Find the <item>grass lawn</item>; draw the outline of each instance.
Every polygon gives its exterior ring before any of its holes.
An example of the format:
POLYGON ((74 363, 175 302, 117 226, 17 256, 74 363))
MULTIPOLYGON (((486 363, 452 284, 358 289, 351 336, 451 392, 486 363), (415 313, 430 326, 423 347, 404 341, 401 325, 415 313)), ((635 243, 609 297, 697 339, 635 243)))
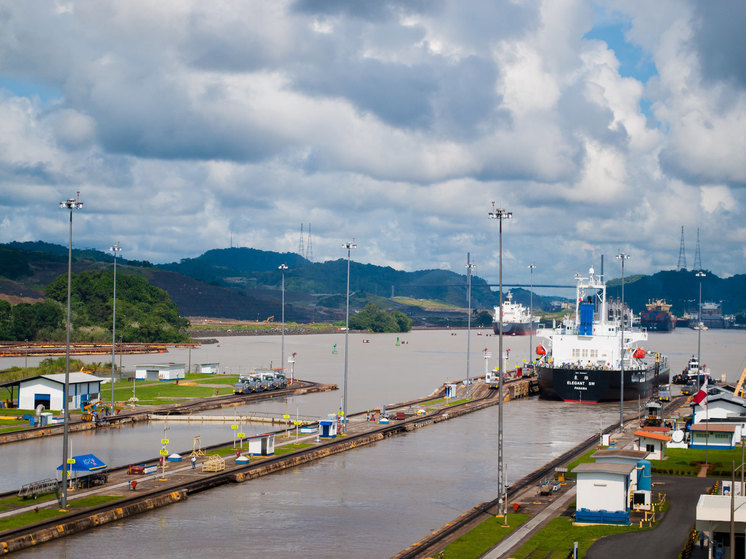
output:
POLYGON ((508 517, 509 526, 505 527, 502 518, 490 517, 468 533, 460 537, 443 549, 442 558, 477 559, 497 544, 531 516, 518 513, 510 513, 508 517))
POLYGON ((530 557, 536 557, 556 559, 565 559, 572 548, 575 541, 579 543, 579 557, 583 557, 591 545, 599 538, 614 534, 631 532, 641 530, 635 526, 573 526, 571 518, 565 517, 559 517, 550 521, 550 523, 533 537, 512 556, 517 559, 524 559, 530 557))
MULTIPOLYGON (((687 476, 696 476, 705 462, 705 449, 680 449, 672 448, 666 450, 667 459, 663 460, 651 460, 653 473, 687 476)), ((742 449, 738 447, 733 449, 707 449, 707 462, 711 465, 708 473, 708 477, 721 477, 730 478, 734 461, 737 467, 741 464, 742 449)))
POLYGON ((17 425, 19 426, 11 427, 0 427, 0 434, 7 433, 9 433, 26 429, 29 427, 28 423, 24 423, 22 424, 17 425))
MULTIPOLYGON (((315 446, 309 443, 294 443, 275 447, 275 455, 279 456, 293 451, 315 446)), ((229 456, 234 455, 239 448, 238 440, 234 449, 232 445, 209 451, 209 455, 229 456)), ((243 451, 248 451, 248 442, 244 439, 243 446, 243 451)), ((253 459, 266 458, 264 457, 251 457, 253 459)))
MULTIPOLYGON (((183 398, 204 398, 216 395, 216 389, 220 395, 232 394, 233 390, 231 384, 218 388, 195 385, 176 385, 174 381, 169 381, 149 384, 137 384, 135 388, 135 395, 138 399, 140 404, 160 404, 165 403, 183 398)), ((132 384, 128 383, 125 388, 115 388, 115 401, 127 401, 132 395, 132 384)))
MULTIPOLYGON (((38 522, 62 516, 67 513, 59 511, 56 507, 49 507, 45 508, 40 508, 37 512, 31 511, 0 519, 0 531, 17 528, 38 522)), ((118 500, 122 498, 121 496, 92 496, 70 501, 67 504, 71 508, 82 508, 94 506, 118 500)), ((24 503, 30 504, 29 500, 24 503)))

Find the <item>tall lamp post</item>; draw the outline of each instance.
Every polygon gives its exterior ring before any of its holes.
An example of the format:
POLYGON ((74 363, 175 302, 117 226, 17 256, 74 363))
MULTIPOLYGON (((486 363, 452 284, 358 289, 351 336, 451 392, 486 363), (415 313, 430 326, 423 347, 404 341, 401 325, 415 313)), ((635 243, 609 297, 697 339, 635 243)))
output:
POLYGON ((109 249, 113 252, 114 259, 113 276, 113 311, 112 334, 112 353, 111 376, 111 408, 110 413, 113 413, 114 409, 114 398, 115 368, 115 349, 116 327, 116 261, 118 253, 122 251, 119 242, 118 242, 109 249))
POLYGON ((347 385, 348 371, 348 349, 349 327, 349 306, 350 284, 350 261, 351 249, 357 248, 353 238, 353 242, 346 242, 341 246, 347 250, 347 271, 346 294, 346 310, 345 333, 345 354, 344 371, 343 394, 343 409, 342 411, 343 425, 342 429, 343 433, 347 433, 347 397, 348 389, 347 385))
POLYGON ((701 358, 701 342, 702 320, 701 314, 702 306, 702 279, 707 275, 701 270, 694 275, 699 279, 699 293, 698 316, 698 323, 697 327, 698 335, 698 349, 697 356, 698 360, 697 383, 697 389, 699 392, 700 384, 700 372, 702 371, 701 358))
POLYGON ((60 208, 65 209, 69 211, 69 236, 68 259, 67 305, 66 324, 66 362, 63 401, 64 413, 63 447, 62 466, 62 482, 61 509, 67 509, 67 486, 69 481, 68 476, 68 467, 69 409, 69 386, 70 364, 70 344, 71 322, 71 268, 73 211, 83 207, 83 203, 79 201, 79 191, 76 198, 69 198, 59 204, 60 208))
POLYGON ((503 446, 503 379, 505 368, 505 363, 503 349, 503 299, 502 276, 502 227, 503 221, 512 217, 513 213, 501 208, 495 208, 495 203, 492 201, 492 209, 488 214, 490 219, 497 219, 499 224, 499 336, 499 371, 498 390, 499 394, 498 439, 498 481, 499 501, 502 505, 502 513, 507 525, 507 500, 504 494, 505 490, 503 446))
POLYGON ((621 261, 621 296, 620 319, 621 336, 620 359, 620 421, 619 428, 622 433, 624 429, 623 416, 624 388, 624 354, 625 352, 624 339, 624 268, 625 260, 627 260, 631 257, 625 253, 620 251, 615 257, 621 261))
POLYGON ((472 271, 476 266, 470 260, 470 253, 467 253, 467 262, 466 266, 467 272, 467 300, 468 306, 467 329, 467 352, 466 375, 466 398, 469 399, 470 385, 470 338, 471 316, 471 277, 472 271))
POLYGON ((283 263, 277 268, 281 271, 282 277, 282 304, 281 317, 282 321, 281 340, 281 367, 282 373, 284 376, 284 345, 285 323, 285 272, 289 267, 283 263))
POLYGON ((533 371, 533 341, 532 343, 533 330, 533 271, 536 267, 536 265, 532 263, 528 267, 530 271, 530 305, 529 328, 529 361, 532 366, 532 373, 533 371))

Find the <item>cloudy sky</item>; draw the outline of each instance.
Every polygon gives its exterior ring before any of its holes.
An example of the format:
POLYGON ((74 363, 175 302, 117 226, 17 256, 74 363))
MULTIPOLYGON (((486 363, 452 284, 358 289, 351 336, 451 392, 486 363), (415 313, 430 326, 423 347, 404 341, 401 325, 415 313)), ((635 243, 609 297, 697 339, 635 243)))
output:
POLYGON ((74 218, 74 246, 104 250, 120 240, 125 258, 169 262, 229 245, 298 252, 301 224, 310 229, 314 261, 345 257, 341 244, 355 238, 354 260, 408 270, 444 268, 462 273, 470 251, 479 276, 497 281, 498 225, 487 217, 493 203, 514 213, 503 227, 504 282, 529 282, 528 264, 535 262, 534 282, 566 282, 605 255, 607 276, 619 276, 616 252, 629 252, 626 275, 676 268, 683 225, 688 266, 693 268, 698 227, 702 266, 721 276, 745 273, 746 101, 746 3, 741 0, 607 0, 271 0, 120 0, 0 0, 0 242, 38 240, 67 245, 67 216, 57 204, 79 191, 85 206, 74 218))

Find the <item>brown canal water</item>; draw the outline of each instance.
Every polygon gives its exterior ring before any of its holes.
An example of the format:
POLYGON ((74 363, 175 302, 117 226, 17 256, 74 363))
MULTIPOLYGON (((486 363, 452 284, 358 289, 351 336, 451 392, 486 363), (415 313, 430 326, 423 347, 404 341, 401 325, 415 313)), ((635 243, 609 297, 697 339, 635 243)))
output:
MULTIPOLYGON (((496 497, 497 406, 482 411, 271 476, 195 495, 182 503, 24 552, 23 556, 81 557, 94 549, 97 557, 119 557, 129 554, 163 555, 217 553, 227 557, 388 557, 479 503, 496 497)), ((466 376, 466 331, 413 332, 399 338, 409 343, 396 345, 396 336, 351 334, 348 377, 350 411, 355 411, 425 395, 445 381, 466 376)), ((535 398, 510 402, 504 408, 505 457, 508 481, 513 482, 602 428, 619 420, 619 404, 588 405, 547 402, 535 398)), ((305 379, 342 385, 344 335, 286 336, 286 356, 296 351, 296 375, 305 379), (335 342, 339 353, 331 353, 335 342)), ((192 363, 217 361, 226 369, 237 372, 279 361, 280 336, 263 338, 226 338, 192 351, 192 363)), ((702 359, 718 379, 722 373, 734 382, 746 362, 745 331, 712 331, 702 332, 702 359)), ((156 448, 163 432, 160 424, 121 429, 103 437, 72 437, 74 453, 104 451, 115 446, 126 455, 136 454, 147 439, 156 448)), ((651 334, 646 349, 668 353, 674 374, 684 368, 689 357, 697 352, 697 333, 688 329, 664 334, 651 334)), ((258 404, 251 409, 317 415, 334 412, 340 405, 341 392, 308 395, 258 404)), ((30 443, 0 447, 0 468, 13 479, 34 457, 30 443), (2 465, 10 448, 19 456, 6 465, 2 465)), ((484 374, 483 346, 497 355, 497 337, 472 334, 471 376, 484 374)), ((527 338, 506 338, 505 347, 511 347, 510 364, 520 363, 528 353, 527 338)), ((137 362, 187 361, 188 354, 182 350, 157 360, 143 356, 125 356, 125 366, 132 367, 137 362)), ((42 442, 49 454, 61 454, 61 437, 42 442)), ((190 442, 197 430, 183 434, 190 442)), ((636 401, 626 404, 627 409, 637 409, 636 401)))

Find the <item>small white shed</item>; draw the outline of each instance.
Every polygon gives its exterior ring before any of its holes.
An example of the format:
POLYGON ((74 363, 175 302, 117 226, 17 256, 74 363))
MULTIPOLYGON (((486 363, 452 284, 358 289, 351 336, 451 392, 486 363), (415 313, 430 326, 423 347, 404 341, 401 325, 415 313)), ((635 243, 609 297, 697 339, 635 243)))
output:
POLYGON ((572 470, 577 474, 576 523, 603 524, 629 524, 629 516, 628 497, 630 486, 630 478, 635 468, 634 464, 607 462, 581 463, 572 470))
POLYGON ((204 363, 199 365, 199 372, 202 374, 217 374, 219 371, 219 363, 204 363))
POLYGON ((269 456, 274 455, 274 446, 275 434, 264 434, 262 435, 256 435, 248 438, 248 442, 249 446, 248 451, 249 455, 254 456, 269 456))
POLYGON ((736 444, 736 440, 740 438, 740 426, 735 425, 704 423, 698 423, 690 426, 690 448, 725 448, 730 449, 734 448, 736 444))
MULTIPOLYGON (((590 456, 598 463, 617 463, 628 464, 638 468, 640 460, 646 460, 647 452, 634 449, 601 449, 590 456)), ((631 476, 631 484, 633 489, 636 488, 638 477, 638 469, 633 469, 631 476)))
MULTIPOLYGON (((58 411, 64 408, 64 395, 65 373, 38 376, 19 381, 18 398, 18 408, 33 410, 39 405, 43 405, 45 409, 58 411)), ((99 399, 101 379, 91 374, 79 372, 70 372, 69 377, 69 395, 70 409, 79 408, 87 402, 99 399)))
POLYGON ((185 378, 185 365, 182 363, 166 363, 162 364, 148 364, 136 365, 135 372, 135 376, 136 380, 159 380, 164 381, 181 379, 185 378))
POLYGON ((652 460, 663 460, 665 457, 665 448, 672 438, 668 432, 660 431, 653 431, 642 429, 635 431, 634 435, 639 438, 635 440, 636 449, 647 453, 647 459, 652 460))

